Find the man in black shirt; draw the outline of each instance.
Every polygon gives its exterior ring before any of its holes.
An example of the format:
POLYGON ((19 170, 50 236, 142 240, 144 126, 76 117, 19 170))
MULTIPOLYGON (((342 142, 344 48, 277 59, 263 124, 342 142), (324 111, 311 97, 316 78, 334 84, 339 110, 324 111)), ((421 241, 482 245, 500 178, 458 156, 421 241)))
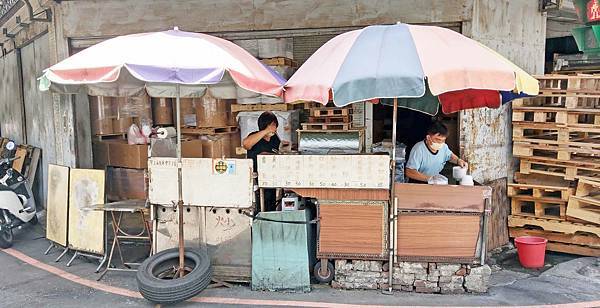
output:
MULTIPOLYGON (((278 122, 277 117, 271 112, 266 111, 259 116, 258 123, 258 131, 250 133, 243 141, 242 145, 247 151, 247 157, 253 160, 254 171, 257 172, 257 155, 262 154, 276 154, 279 152, 279 148, 281 141, 275 132, 277 132, 278 122)), ((275 189, 264 189, 265 210, 272 211, 276 209, 276 196, 275 189)), ((256 200, 260 200, 258 196, 256 200)))

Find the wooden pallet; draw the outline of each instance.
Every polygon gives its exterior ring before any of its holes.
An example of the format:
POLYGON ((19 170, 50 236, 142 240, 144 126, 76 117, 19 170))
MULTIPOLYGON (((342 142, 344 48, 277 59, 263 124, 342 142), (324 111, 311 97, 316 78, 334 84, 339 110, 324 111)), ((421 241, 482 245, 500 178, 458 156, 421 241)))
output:
POLYGON ((569 199, 567 211, 567 216, 575 218, 600 225, 600 177, 598 181, 580 180, 578 184, 576 194, 569 199))
POLYGON ((515 172, 513 179, 515 183, 521 184, 536 185, 548 186, 561 187, 575 187, 575 182, 566 180, 562 177, 546 175, 538 174, 524 174, 520 172, 515 172))
POLYGON ((539 144, 570 146, 589 148, 596 148, 600 149, 600 128, 578 127, 570 127, 558 125, 551 123, 541 123, 513 122, 513 141, 522 142, 527 142, 539 144))
POLYGON ((585 109, 592 110, 600 108, 600 97, 583 97, 577 96, 555 95, 542 95, 537 97, 518 99, 512 102, 513 108, 524 107, 547 107, 554 108, 577 109, 585 109))
POLYGON ((347 130, 351 129, 352 125, 351 123, 302 123, 302 129, 305 130, 324 130, 322 131, 329 130, 347 130))
POLYGON ((592 234, 600 237, 600 226, 588 224, 573 223, 566 221, 561 221, 549 219, 544 219, 528 217, 516 216, 510 215, 508 219, 508 227, 537 227, 545 231, 559 232, 560 233, 573 235, 574 234, 592 234))
POLYGON ((235 126, 225 126, 227 127, 205 128, 187 127, 183 127, 181 128, 181 132, 182 134, 191 135, 209 135, 227 133, 232 133, 237 131, 239 127, 235 126))
POLYGON ((536 76, 540 85, 540 94, 588 94, 592 95, 596 94, 600 94, 600 76, 586 75, 581 74, 579 75, 550 75, 536 76))
POLYGON ((122 139, 126 139, 127 137, 127 133, 116 133, 112 134, 104 134, 94 135, 94 138, 98 140, 107 140, 122 139))
POLYGON ((546 250, 552 251, 572 254, 585 256, 600 257, 600 248, 594 248, 586 246, 577 245, 560 243, 554 242, 548 242, 546 246, 546 250))
POLYGON ((558 232, 546 231, 542 230, 538 228, 526 227, 509 227, 509 236, 515 238, 513 237, 526 236, 538 236, 546 238, 548 241, 561 243, 578 245, 582 245, 594 248, 600 248, 600 237, 592 234, 567 234, 558 232))
POLYGON ((535 158, 537 159, 521 159, 520 164, 520 172, 526 174, 532 174, 530 173, 549 175, 562 177, 567 180, 584 179, 588 179, 592 180, 600 177, 600 167, 592 165, 581 164, 581 165, 574 164, 574 161, 570 162, 562 162, 555 160, 543 160, 535 158))
POLYGON ((525 196, 521 197, 511 197, 511 214, 518 216, 534 217, 548 219, 566 220, 566 215, 567 201, 554 198, 536 198, 525 196))
POLYGON ((330 108, 326 107, 324 108, 314 108, 310 110, 310 115, 313 117, 322 117, 341 116, 347 116, 352 114, 353 110, 354 109, 348 108, 330 108))
POLYGON ((576 109, 567 112, 566 125, 569 127, 573 127, 590 128, 595 129, 600 128, 600 108, 592 110, 576 109))
POLYGON ((508 183, 508 197, 530 197, 539 199, 544 198, 551 198, 559 201, 563 201, 567 202, 570 196, 574 194, 574 188, 568 187, 555 186, 539 185, 525 184, 513 183, 508 183))
POLYGON ((323 124, 334 123, 352 123, 352 118, 349 114, 344 116, 338 116, 318 117, 309 117, 309 123, 319 123, 323 124))
POLYGON ((582 235, 576 234, 574 235, 555 232, 550 232, 537 229, 511 227, 509 230, 509 236, 513 238, 521 236, 537 236, 545 238, 549 241, 546 246, 546 250, 586 256, 600 256, 600 237, 592 235, 582 235))
MULTIPOLYGON (((564 145, 566 146, 550 144, 550 145, 538 142, 513 142, 513 155, 516 157, 532 157, 553 158, 558 160, 569 161, 572 159, 583 160, 589 160, 591 161, 600 159, 600 148, 591 148, 585 147, 564 145)), ((590 140, 590 145, 599 140, 590 140)))
POLYGON ((309 101, 304 101, 300 100, 298 101, 293 102, 289 103, 285 103, 292 106, 293 109, 304 109, 309 110, 314 108, 318 108, 321 106, 323 106, 323 104, 315 102, 309 101))
POLYGON ((276 104, 231 104, 231 113, 246 111, 286 111, 291 109, 290 105, 283 103, 276 104))
POLYGON ((567 124, 567 110, 562 108, 538 107, 513 107, 512 119, 516 122, 520 122, 527 123, 527 122, 544 123, 567 124))
POLYGON ((271 66, 289 66, 293 68, 297 68, 299 64, 295 61, 291 59, 283 57, 278 57, 276 58, 271 58, 261 59, 260 61, 266 65, 271 66))

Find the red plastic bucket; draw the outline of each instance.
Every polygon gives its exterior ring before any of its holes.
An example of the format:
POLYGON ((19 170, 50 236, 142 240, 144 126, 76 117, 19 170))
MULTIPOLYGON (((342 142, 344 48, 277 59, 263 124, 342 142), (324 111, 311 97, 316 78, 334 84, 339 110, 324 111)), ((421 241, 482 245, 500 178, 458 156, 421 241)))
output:
POLYGON ((547 239, 541 237, 531 236, 521 236, 514 239, 516 245, 518 254, 519 260, 522 266, 526 268, 540 268, 544 267, 545 254, 547 239))

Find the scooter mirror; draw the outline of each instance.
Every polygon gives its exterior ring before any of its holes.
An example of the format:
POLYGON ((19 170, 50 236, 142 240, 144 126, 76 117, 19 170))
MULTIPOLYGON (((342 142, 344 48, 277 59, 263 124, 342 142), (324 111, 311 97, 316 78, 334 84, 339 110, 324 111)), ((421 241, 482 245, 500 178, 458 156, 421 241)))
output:
POLYGON ((15 142, 11 141, 10 141, 6 143, 5 148, 10 151, 14 150, 16 146, 15 142))

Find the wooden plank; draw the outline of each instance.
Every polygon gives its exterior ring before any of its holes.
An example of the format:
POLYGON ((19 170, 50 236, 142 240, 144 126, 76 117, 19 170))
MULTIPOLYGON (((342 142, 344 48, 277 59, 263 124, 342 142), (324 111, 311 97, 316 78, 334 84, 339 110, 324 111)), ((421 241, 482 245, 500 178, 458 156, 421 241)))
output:
POLYGON ((515 227, 511 227, 509 230, 511 238, 522 236, 538 236, 546 238, 548 241, 555 242, 578 245, 582 245, 591 247, 596 248, 600 248, 600 237, 594 235, 586 234, 565 234, 556 232, 552 232, 536 229, 525 228, 515 227))
POLYGON ((573 217, 589 222, 596 224, 600 224, 600 196, 596 197, 586 197, 572 196, 569 201, 566 213, 568 216, 573 217))
POLYGON ((283 57, 276 57, 278 58, 274 58, 260 59, 260 61, 266 65, 271 66, 289 66, 295 68, 298 66, 297 62, 291 59, 283 57))
POLYGON ((85 169, 70 169, 69 199, 69 206, 68 243, 69 247, 75 250, 88 252, 100 255, 104 254, 104 212, 91 210, 95 204, 103 204, 105 199, 104 193, 105 183, 105 174, 104 170, 85 169))
POLYGON ((507 192, 507 178, 502 178, 485 183, 492 189, 491 206, 491 213, 487 221, 488 223, 487 248, 490 250, 506 245, 509 241, 509 237, 507 221, 508 217, 510 214, 510 201, 507 192))
POLYGON ((228 126, 224 127, 205 128, 187 127, 183 127, 181 128, 181 132, 182 134, 191 135, 209 135, 225 133, 230 133, 235 132, 239 129, 238 128, 237 126, 228 126))
POLYGON ((325 123, 323 124, 332 123, 351 123, 352 121, 352 117, 348 115, 344 115, 346 116, 338 116, 318 117, 309 117, 309 123, 325 123))
POLYGON ((231 107, 231 113, 246 111, 285 111, 289 110, 289 104, 279 103, 277 104, 232 104, 231 107))
POLYGON ((518 216, 514 216, 510 215, 508 221, 509 227, 515 227, 536 226, 541 228, 546 231, 550 231, 563 233, 568 234, 585 233, 594 234, 600 237, 600 226, 580 224, 563 221, 551 220, 532 218, 527 218, 518 216))
POLYGON ((484 186, 468 186, 446 185, 432 185, 399 183, 395 183, 395 195, 398 199, 398 209, 403 210, 421 210, 432 211, 436 210, 443 211, 454 211, 478 213, 483 212, 484 208, 484 197, 491 188, 484 186))
POLYGON ((33 188, 34 180, 35 182, 36 175, 40 160, 41 153, 41 149, 37 148, 34 148, 33 151, 28 171, 27 177, 30 188, 33 188))
POLYGON ((367 257, 383 259, 387 258, 387 202, 380 202, 371 205, 367 204, 337 204, 332 201, 321 201, 319 205, 319 233, 318 256, 340 257, 344 256, 349 258, 354 256, 358 258, 363 258, 367 257))
POLYGON ((465 257, 474 258, 476 255, 476 246, 480 229, 480 216, 464 216, 438 215, 434 214, 428 215, 411 215, 402 213, 398 218, 397 241, 398 245, 396 252, 399 257, 406 256, 439 257, 465 257))
POLYGON ((69 205, 69 169, 70 168, 51 164, 48 167, 48 196, 46 206, 46 238, 64 247, 68 245, 67 238, 67 233, 69 205))
POLYGON ((13 161, 12 166, 17 172, 21 173, 23 169, 26 158, 27 160, 28 153, 27 148, 24 146, 19 145, 16 150, 15 155, 17 159, 13 161))
POLYGON ((350 123, 301 123, 302 129, 305 130, 347 130, 351 128, 352 124, 350 123))
POLYGON ((537 174, 525 174, 520 172, 516 172, 514 176, 515 182, 522 184, 550 186, 561 187, 569 187, 575 182, 571 181, 568 181, 561 177, 545 175, 537 174))
POLYGON ((389 189, 352 189, 310 188, 293 188, 292 190, 299 195, 305 197, 309 197, 324 200, 373 200, 388 201, 390 194, 389 189))
POLYGON ((585 246, 567 244, 552 242, 548 242, 546 248, 547 250, 572 254, 595 257, 600 257, 600 248, 593 248, 585 246))

